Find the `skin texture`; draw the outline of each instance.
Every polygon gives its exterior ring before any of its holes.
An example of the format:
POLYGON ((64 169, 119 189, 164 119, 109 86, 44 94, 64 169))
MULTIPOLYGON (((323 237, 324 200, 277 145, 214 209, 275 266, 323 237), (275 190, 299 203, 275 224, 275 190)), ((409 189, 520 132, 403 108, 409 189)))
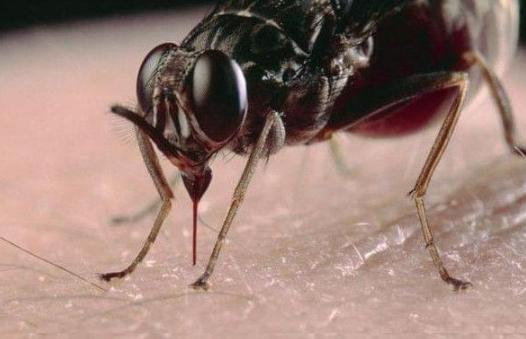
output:
MULTIPOLYGON (((112 289, 104 293, 7 245, 0 245, 0 333, 4 336, 22 334, 142 336, 223 334, 245 338, 247 333, 301 337, 314 333, 370 333, 399 335, 431 333, 446 335, 454 333, 516 334, 526 333, 524 295, 526 290, 525 225, 526 163, 507 154, 497 113, 486 96, 461 115, 458 128, 430 186, 427 204, 438 244, 450 272, 475 284, 473 290, 455 294, 440 280, 424 247, 414 206, 404 195, 411 189, 439 126, 406 138, 375 140, 344 136, 340 145, 353 173, 348 177, 340 176, 325 144, 288 148, 272 158, 267 166, 260 166, 226 244, 209 293, 196 292, 187 287, 202 273, 217 233, 200 225, 198 266, 191 266, 191 204, 182 185, 174 189, 176 197, 171 213, 149 255, 129 279, 103 287, 112 289)), ((0 212, 1 235, 96 282, 96 273, 122 268, 131 261, 148 232, 153 216, 133 225, 110 227, 110 217, 140 208, 157 195, 140 158, 130 125, 107 114, 109 105, 116 102, 134 104, 134 80, 141 60, 153 46, 166 41, 180 41, 202 14, 203 10, 30 30, 1 37, 0 72, 1 133, 0 212)), ((245 160, 228 155, 213 162, 215 179, 200 205, 203 219, 218 229, 245 160)), ((526 54, 522 50, 504 81, 518 113, 519 132, 525 131, 523 118, 526 54)), ((169 173, 173 167, 166 161, 161 161, 169 173)))

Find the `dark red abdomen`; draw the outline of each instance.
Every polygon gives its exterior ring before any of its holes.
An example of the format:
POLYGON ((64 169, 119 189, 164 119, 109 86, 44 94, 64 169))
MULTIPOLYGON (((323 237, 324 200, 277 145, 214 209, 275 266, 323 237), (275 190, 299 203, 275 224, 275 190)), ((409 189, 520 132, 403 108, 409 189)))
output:
MULTIPOLYGON (((430 0, 417 2, 382 22, 374 36, 375 51, 369 66, 352 79, 336 104, 333 114, 338 114, 338 109, 352 109, 352 107, 343 107, 349 98, 357 95, 367 97, 368 92, 383 85, 390 84, 413 75, 444 71, 466 71, 470 73, 470 98, 475 93, 480 84, 480 76, 475 69, 470 69, 462 58, 464 53, 473 50, 480 52, 491 66, 503 69, 502 64, 508 62, 515 48, 517 31, 515 13, 518 4, 516 0, 497 1, 493 0, 430 0)), ((349 131, 369 136, 397 136, 416 131, 428 125, 448 111, 457 90, 443 90, 423 95, 407 104, 388 108, 353 126, 349 131)))

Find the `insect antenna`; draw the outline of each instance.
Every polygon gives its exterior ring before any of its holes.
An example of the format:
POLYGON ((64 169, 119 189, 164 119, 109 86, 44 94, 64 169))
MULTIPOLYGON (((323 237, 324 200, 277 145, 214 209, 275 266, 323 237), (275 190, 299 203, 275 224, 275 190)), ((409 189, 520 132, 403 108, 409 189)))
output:
POLYGON ((62 271, 76 278, 85 283, 86 283, 99 290, 106 292, 107 290, 101 286, 97 284, 90 281, 76 273, 58 264, 54 263, 49 260, 38 255, 26 249, 7 239, 3 237, 0 237, 0 241, 4 242, 29 255, 62 271))
MULTIPOLYGON (((127 145, 134 145, 135 139, 135 125, 127 120, 113 114, 106 115, 108 122, 109 128, 114 135, 122 142, 127 145)), ((126 103, 125 106, 126 107, 134 107, 135 105, 131 103, 126 103)))

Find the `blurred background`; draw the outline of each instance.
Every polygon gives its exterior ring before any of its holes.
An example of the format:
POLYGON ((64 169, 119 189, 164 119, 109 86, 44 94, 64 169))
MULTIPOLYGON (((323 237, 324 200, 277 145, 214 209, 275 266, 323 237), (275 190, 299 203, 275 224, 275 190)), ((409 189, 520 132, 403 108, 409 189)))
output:
MULTIPOLYGON (((106 17, 140 12, 153 11, 157 11, 204 4, 212 4, 214 1, 198 0, 105 0, 83 1, 49 0, 35 1, 37 0, 21 0, 17 1, 5 0, 0 3, 0 33, 10 30, 30 26, 63 22, 100 17, 106 17)), ((521 20, 521 40, 523 44, 526 39, 526 19, 521 20)), ((521 17, 526 18, 526 0, 520 0, 521 4, 521 17)))
POLYGON ((115 16, 119 16, 141 12, 158 11, 200 5, 212 4, 214 1, 194 0, 105 0, 83 1, 51 0, 24 0, 16 1, 6 0, 0 2, 0 32, 36 25, 44 25, 86 19, 115 16))

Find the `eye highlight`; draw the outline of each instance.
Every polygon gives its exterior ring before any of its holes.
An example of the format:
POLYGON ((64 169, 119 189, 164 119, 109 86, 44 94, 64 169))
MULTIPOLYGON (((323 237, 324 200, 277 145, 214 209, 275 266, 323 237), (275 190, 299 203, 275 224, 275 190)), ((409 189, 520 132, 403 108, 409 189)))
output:
POLYGON ((178 47, 174 44, 170 43, 165 43, 156 47, 149 52, 142 63, 138 74, 136 88, 139 107, 141 108, 142 112, 147 113, 151 111, 153 102, 153 90, 154 90, 152 81, 165 55, 170 51, 178 47))
POLYGON ((197 59, 191 74, 190 99, 191 108, 199 129, 208 139, 217 143, 223 143, 229 140, 239 129, 245 117, 248 105, 246 82, 241 69, 238 64, 221 51, 209 50, 200 55, 197 59))

